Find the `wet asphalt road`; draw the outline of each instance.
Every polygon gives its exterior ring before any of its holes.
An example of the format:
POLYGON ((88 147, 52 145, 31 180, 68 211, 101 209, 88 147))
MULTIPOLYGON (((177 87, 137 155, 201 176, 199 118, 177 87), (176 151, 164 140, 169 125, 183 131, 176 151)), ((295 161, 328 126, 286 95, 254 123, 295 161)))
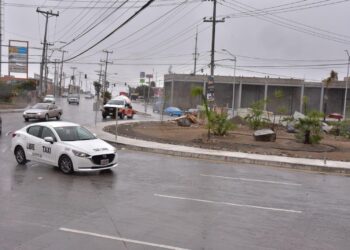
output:
MULTIPOLYGON (((291 171, 282 169, 240 164, 228 164, 123 150, 119 150, 120 166, 111 172, 75 174, 68 176, 60 173, 56 168, 31 162, 24 166, 17 165, 13 155, 9 150, 10 137, 3 135, 0 140, 0 249, 58 249, 131 249, 275 249, 349 249, 350 241, 350 177, 291 171)), ((93 124, 92 100, 83 100, 79 106, 69 105, 64 101, 61 103, 64 110, 63 120, 73 121, 83 124, 93 124)), ((25 125, 20 113, 2 114, 4 131, 15 130, 25 125)))

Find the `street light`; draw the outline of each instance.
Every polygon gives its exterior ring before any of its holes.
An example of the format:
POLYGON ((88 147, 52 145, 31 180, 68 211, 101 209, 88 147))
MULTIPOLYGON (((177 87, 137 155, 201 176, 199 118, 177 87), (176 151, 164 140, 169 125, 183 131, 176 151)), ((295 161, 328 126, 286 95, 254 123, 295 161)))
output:
POLYGON ((234 58, 234 78, 233 82, 232 99, 232 116, 234 116, 234 108, 235 96, 235 92, 236 76, 236 69, 237 57, 231 53, 231 52, 226 49, 223 49, 221 50, 226 52, 234 58))
POLYGON ((345 88, 344 100, 343 115, 343 116, 344 121, 346 117, 346 113, 347 99, 348 84, 349 74, 350 60, 350 56, 348 50, 345 50, 346 54, 347 52, 348 60, 347 75, 346 79, 345 88))

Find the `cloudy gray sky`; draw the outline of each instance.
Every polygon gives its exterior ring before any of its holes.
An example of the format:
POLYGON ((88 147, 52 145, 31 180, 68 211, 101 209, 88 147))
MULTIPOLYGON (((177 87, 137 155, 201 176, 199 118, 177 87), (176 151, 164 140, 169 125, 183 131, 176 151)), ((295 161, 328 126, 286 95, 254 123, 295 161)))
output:
MULTIPOLYGON (((237 56, 237 75, 252 76, 289 77, 318 81, 326 77, 332 69, 336 70, 342 79, 346 74, 347 64, 347 56, 344 50, 350 49, 350 0, 218 0, 217 9, 218 20, 225 17, 225 23, 217 23, 216 44, 216 62, 215 74, 233 75, 233 62, 226 59, 233 58, 221 49, 226 49, 237 56)), ((211 23, 203 23, 203 17, 211 17, 213 5, 212 1, 192 0, 155 0, 150 6, 100 44, 82 55, 66 63, 63 70, 69 75, 73 66, 88 76, 89 82, 97 79, 96 71, 101 67, 97 64, 107 56, 102 51, 106 49, 113 51, 109 59, 114 62, 108 66, 109 81, 137 85, 140 71, 154 74, 161 85, 162 77, 170 69, 176 73, 191 73, 193 69, 193 58, 196 28, 198 31, 198 50, 199 54, 198 73, 209 73, 211 38, 211 23)), ((56 44, 50 48, 59 48, 67 43, 63 49, 68 51, 66 58, 74 57, 85 50, 115 29, 145 4, 147 0, 74 0, 1 0, 3 7, 3 44, 8 44, 9 39, 30 41, 30 51, 30 76, 39 72, 39 65, 34 63, 40 61, 41 50, 37 49, 42 47, 45 19, 43 15, 36 12, 37 7, 46 10, 59 11, 59 17, 50 17, 48 29, 48 42, 56 44)), ((51 60, 60 59, 61 53, 57 52, 49 53, 51 60)), ((7 48, 3 47, 3 61, 7 61, 7 48)), ((2 71, 7 73, 7 64, 2 64, 2 71)))

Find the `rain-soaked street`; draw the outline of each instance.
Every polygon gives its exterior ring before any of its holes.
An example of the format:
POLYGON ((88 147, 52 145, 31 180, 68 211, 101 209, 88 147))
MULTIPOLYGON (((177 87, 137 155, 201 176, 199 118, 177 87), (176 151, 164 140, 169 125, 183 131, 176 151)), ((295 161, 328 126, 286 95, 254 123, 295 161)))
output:
MULTIPOLYGON (((350 221, 350 187, 349 176, 329 175, 259 166, 199 160, 125 150, 121 148, 119 152, 119 167, 111 171, 65 175, 53 167, 31 162, 24 166, 18 165, 10 148, 11 136, 6 136, 7 132, 13 131, 26 125, 20 113, 1 114, 3 121, 3 133, 0 145, 1 154, 0 159, 0 250, 21 249, 88 249, 225 249, 349 249, 350 221)), ((65 100, 58 100, 64 111, 62 120, 75 122, 86 125, 93 125, 95 117, 92 111, 92 100, 82 99, 80 105, 68 105, 65 100)), ((98 113, 98 123, 102 118, 98 113)))

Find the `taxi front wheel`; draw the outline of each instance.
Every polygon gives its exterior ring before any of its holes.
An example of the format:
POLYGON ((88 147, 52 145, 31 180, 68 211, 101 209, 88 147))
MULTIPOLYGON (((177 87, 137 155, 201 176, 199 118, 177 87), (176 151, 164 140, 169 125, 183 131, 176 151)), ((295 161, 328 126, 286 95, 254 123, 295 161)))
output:
POLYGON ((70 174, 74 172, 73 164, 71 160, 68 156, 64 155, 60 157, 59 162, 59 169, 65 174, 70 174))
POLYGON ((15 155, 16 161, 19 163, 17 164, 23 165, 27 162, 24 150, 23 149, 21 146, 17 146, 15 150, 15 155))

